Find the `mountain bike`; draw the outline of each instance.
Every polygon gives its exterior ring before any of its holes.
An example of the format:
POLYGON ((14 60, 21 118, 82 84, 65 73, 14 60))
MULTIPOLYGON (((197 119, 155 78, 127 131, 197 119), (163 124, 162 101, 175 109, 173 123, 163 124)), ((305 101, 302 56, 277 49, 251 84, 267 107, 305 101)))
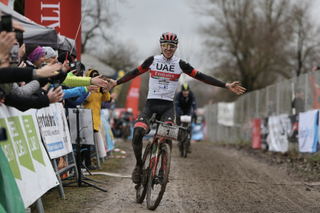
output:
MULTIPOLYGON (((181 137, 186 139, 179 142, 179 148, 181 155, 181 157, 187 157, 188 151, 190 145, 190 141, 191 137, 190 134, 187 134, 184 132, 181 133, 186 135, 184 136, 186 137, 181 137)), ((192 119, 191 115, 181 115, 180 118, 181 126, 185 127, 186 128, 191 128, 191 123, 192 119)))
POLYGON ((154 113, 152 117, 149 121, 151 125, 156 122, 157 128, 153 141, 148 143, 145 149, 142 159, 143 162, 141 182, 135 186, 136 192, 136 202, 142 203, 146 195, 147 208, 150 210, 155 210, 158 206, 162 198, 165 191, 169 176, 170 171, 171 153, 171 149, 167 140, 185 140, 185 136, 181 139, 181 135, 186 135, 190 135, 191 128, 187 128, 176 125, 172 125, 164 122, 159 121, 161 116, 158 116, 154 113), (185 134, 181 134, 184 132, 185 134))

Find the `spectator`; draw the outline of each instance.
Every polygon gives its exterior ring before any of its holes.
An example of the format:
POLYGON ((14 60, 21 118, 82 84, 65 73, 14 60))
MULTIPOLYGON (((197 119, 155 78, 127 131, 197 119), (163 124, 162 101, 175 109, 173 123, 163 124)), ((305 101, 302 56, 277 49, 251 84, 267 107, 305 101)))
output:
MULTIPOLYGON (((95 93, 91 93, 85 101, 84 103, 84 107, 92 110, 93 122, 96 141, 97 143, 100 132, 99 134, 100 119, 101 120, 100 115, 101 117, 100 113, 102 101, 110 101, 110 93, 105 91, 107 90, 105 89, 100 87, 95 93)), ((96 168, 91 162, 91 153, 92 145, 87 145, 88 150, 86 156, 85 160, 85 164, 88 169, 96 169, 96 168)), ((92 77, 92 78, 100 76, 100 74, 98 70, 92 69, 91 71, 90 69, 86 76, 88 77, 92 77)), ((98 150, 95 151, 98 152, 98 150)))
POLYGON ((293 101, 292 102, 292 108, 295 109, 295 113, 293 114, 297 114, 305 111, 305 94, 303 90, 304 89, 298 88, 295 93, 295 97, 293 101))

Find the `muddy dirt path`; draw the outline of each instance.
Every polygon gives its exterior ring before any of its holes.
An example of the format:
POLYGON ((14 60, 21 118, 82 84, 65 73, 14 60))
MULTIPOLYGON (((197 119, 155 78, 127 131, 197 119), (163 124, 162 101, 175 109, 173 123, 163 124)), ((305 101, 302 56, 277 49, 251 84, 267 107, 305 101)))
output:
MULTIPOLYGON (((171 164, 170 181, 167 185, 167 189, 161 202, 155 212, 215 212, 219 213, 226 212, 320 212, 320 184, 307 182, 295 175, 288 175, 285 166, 277 166, 269 164, 251 156, 247 153, 242 151, 215 146, 209 143, 201 143, 192 143, 192 153, 186 159, 179 156, 177 144, 173 143, 173 151, 171 164)), ((146 207, 145 201, 141 204, 135 203, 135 194, 134 185, 130 178, 112 178, 107 187, 108 191, 107 193, 97 191, 95 201, 89 209, 85 209, 81 212, 92 212, 96 213, 103 212, 150 212, 146 207)), ((134 158, 131 146, 131 143, 117 142, 120 145, 125 148, 128 154, 123 167, 118 173, 125 175, 130 175, 134 165, 134 158)))

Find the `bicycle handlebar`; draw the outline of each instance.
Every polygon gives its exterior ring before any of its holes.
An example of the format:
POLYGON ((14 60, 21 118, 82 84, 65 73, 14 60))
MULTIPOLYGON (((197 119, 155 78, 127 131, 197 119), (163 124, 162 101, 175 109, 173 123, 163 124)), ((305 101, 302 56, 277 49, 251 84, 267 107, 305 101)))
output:
MULTIPOLYGON (((166 125, 171 125, 171 124, 156 120, 156 118, 157 114, 155 113, 154 112, 152 116, 149 120, 150 124, 153 125, 151 124, 156 123, 166 125)), ((190 128, 188 124, 188 127, 183 127, 175 124, 175 126, 176 126, 180 129, 184 130, 188 133, 192 132, 191 131, 191 126, 190 128)))

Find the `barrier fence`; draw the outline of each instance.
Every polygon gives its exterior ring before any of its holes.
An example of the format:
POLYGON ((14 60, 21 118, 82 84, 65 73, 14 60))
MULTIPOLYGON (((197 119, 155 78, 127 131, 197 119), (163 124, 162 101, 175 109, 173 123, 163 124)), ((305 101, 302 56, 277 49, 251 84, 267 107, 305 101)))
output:
POLYGON ((298 115, 303 114, 302 112, 310 111, 315 109, 319 109, 320 105, 320 100, 319 96, 320 90, 320 71, 304 74, 291 79, 278 82, 263 89, 254 91, 240 96, 234 103, 217 103, 204 106, 204 114, 206 119, 207 129, 207 138, 213 142, 219 142, 232 143, 242 141, 248 142, 252 141, 253 125, 253 120, 257 118, 264 119, 274 116, 286 115, 288 116, 297 114, 298 115), (234 105, 233 117, 220 114, 228 113, 220 108, 224 108, 229 104, 234 105), (296 95, 300 97, 295 103, 295 108, 293 108, 292 103, 296 96, 296 95), (223 123, 228 121, 226 120, 229 119, 233 121, 233 125, 223 123))

